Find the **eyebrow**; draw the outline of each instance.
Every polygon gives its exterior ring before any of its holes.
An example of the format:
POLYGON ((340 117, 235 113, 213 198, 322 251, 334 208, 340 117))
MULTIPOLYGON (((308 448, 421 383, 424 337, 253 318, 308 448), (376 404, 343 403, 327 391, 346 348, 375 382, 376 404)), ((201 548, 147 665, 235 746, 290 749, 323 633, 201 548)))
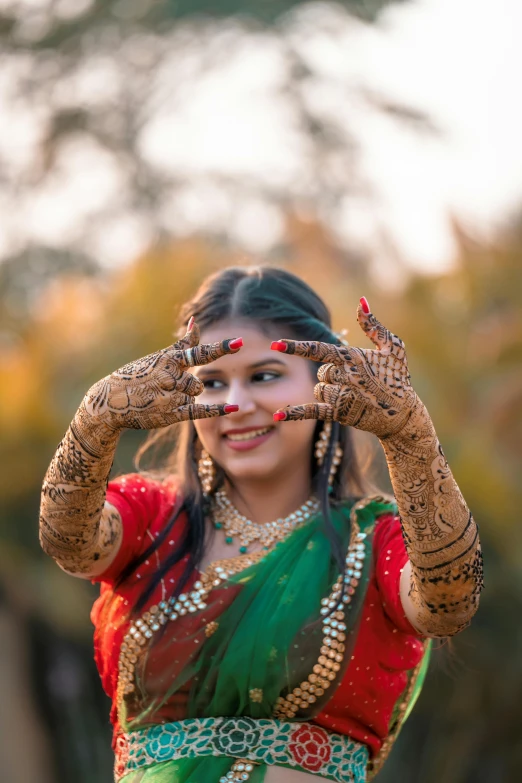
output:
MULTIPOLYGON (((252 370, 256 369, 262 366, 269 364, 276 364, 285 367, 287 366, 285 362, 280 359, 276 357, 268 357, 249 365, 247 369, 252 370)), ((201 377, 205 375, 209 375, 213 373, 218 373, 222 371, 215 368, 211 364, 204 366, 199 367, 198 377, 201 377)))

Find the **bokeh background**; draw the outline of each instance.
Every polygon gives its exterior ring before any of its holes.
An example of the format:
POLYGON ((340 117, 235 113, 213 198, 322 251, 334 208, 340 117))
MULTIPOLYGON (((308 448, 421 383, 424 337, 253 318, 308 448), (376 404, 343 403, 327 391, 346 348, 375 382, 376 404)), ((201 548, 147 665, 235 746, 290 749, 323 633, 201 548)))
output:
MULTIPOLYGON (((348 328, 348 340, 364 344, 354 319, 357 299, 366 294, 375 313, 407 343, 414 385, 430 411, 457 480, 481 527, 486 588, 472 628, 435 653, 423 694, 378 779, 379 783, 518 783, 522 778, 522 628, 522 444, 522 187, 520 94, 522 7, 517 0, 441 0, 312 2, 273 0, 0 0, 0 496, 0 769, 8 783, 109 783, 112 765, 107 704, 93 664, 89 610, 97 589, 66 575, 39 551, 37 528, 40 483, 55 448, 90 384, 119 366, 171 342, 178 307, 207 273, 227 265, 266 262, 284 266, 313 284, 331 305, 336 329, 348 328)), ((117 455, 114 472, 129 471, 141 435, 126 432, 117 455)))

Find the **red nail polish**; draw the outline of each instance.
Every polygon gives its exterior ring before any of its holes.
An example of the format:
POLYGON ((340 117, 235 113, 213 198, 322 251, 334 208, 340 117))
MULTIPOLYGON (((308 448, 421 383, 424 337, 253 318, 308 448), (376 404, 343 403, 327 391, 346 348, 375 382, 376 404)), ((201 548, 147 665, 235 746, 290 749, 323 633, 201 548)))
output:
POLYGON ((229 413, 236 412, 240 409, 238 405, 230 404, 226 404, 225 406, 224 404, 224 409, 225 413, 229 413))
POLYGON ((234 350, 238 349, 243 346, 243 339, 241 338, 237 338, 235 339, 230 341, 229 345, 229 349, 230 348, 234 350))
POLYGON ((367 297, 361 297, 360 302, 362 309, 365 314, 369 314, 370 313, 370 309, 369 304, 366 298, 367 297))
POLYGON ((276 350, 282 352, 286 352, 287 348, 287 346, 284 342, 280 341, 273 341, 271 344, 271 350, 276 350))
POLYGON ((280 412, 275 412, 273 415, 273 420, 276 421, 281 421, 286 419, 286 414, 285 412, 279 411, 280 412))
POLYGON ((189 319, 187 330, 190 332, 192 330, 194 323, 195 320, 193 316, 191 316, 190 321, 189 319))

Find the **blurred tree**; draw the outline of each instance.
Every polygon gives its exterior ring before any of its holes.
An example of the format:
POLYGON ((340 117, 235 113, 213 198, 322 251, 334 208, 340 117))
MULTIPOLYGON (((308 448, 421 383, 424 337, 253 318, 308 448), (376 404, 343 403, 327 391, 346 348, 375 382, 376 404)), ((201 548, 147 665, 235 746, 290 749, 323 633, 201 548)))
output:
MULTIPOLYGON (((300 0, 220 0, 216 3, 209 0, 162 0, 153 3, 148 0, 87 0, 83 2, 39 3, 37 13, 31 13, 29 4, 21 0, 12 0, 5 4, 2 10, 2 26, 0 31, 6 40, 6 50, 53 49, 63 46, 70 49, 77 46, 86 29, 94 29, 118 22, 125 33, 137 30, 166 32, 180 20, 189 17, 209 17, 218 19, 240 16, 247 21, 255 21, 272 26, 284 15, 298 6, 306 5, 300 0)), ((374 21, 377 15, 384 7, 404 0, 337 0, 338 4, 355 16, 367 22, 374 21)))
POLYGON ((9 339, 9 329, 17 331, 30 321, 33 305, 45 289, 58 277, 77 277, 94 276, 101 271, 99 265, 91 259, 76 253, 43 247, 38 248, 28 247, 24 252, 14 255, 0 264, 0 322, 3 330, 0 336, 4 348, 9 339))
POLYGON ((347 0, 335 3, 304 3, 291 0, 231 0, 215 3, 200 1, 100 0, 44 0, 35 5, 25 0, 9 0, 2 4, 0 23, 0 96, 9 131, 0 138, 0 203, 6 203, 6 255, 18 259, 29 252, 33 258, 50 243, 80 259, 85 255, 110 261, 122 237, 140 247, 166 236, 188 234, 202 223, 207 234, 247 242, 242 224, 262 225, 260 243, 277 234, 277 225, 291 206, 309 205, 324 218, 341 223, 349 198, 366 200, 372 195, 357 166, 358 142, 352 128, 354 111, 377 111, 418 131, 433 132, 434 128, 424 115, 367 89, 345 70, 352 35, 364 24, 373 23, 384 8, 405 0, 347 0), (246 151, 230 169, 216 161, 216 138, 227 144, 228 90, 231 84, 275 123, 265 123, 272 139, 267 148, 280 147, 263 167, 254 163, 265 158, 263 135, 243 118, 242 144, 246 151), (194 117, 202 136, 180 145, 182 117, 194 117), (213 95, 206 117, 201 115, 196 96, 213 95), (168 138, 173 140, 177 153, 170 154, 168 138), (188 162, 183 150, 192 147, 188 162), (331 61, 339 64, 332 74, 331 61))
POLYGON ((522 452, 522 375, 520 371, 522 355, 522 222, 517 218, 488 245, 477 243, 455 220, 454 229, 459 253, 454 271, 438 278, 413 277, 399 300, 387 296, 379 306, 383 321, 405 338, 414 385, 430 411, 452 469, 480 527, 485 563, 485 586, 480 609, 470 628, 436 656, 425 691, 387 766, 379 776, 379 783, 392 783, 397 780, 461 783, 517 783, 522 770, 522 751, 516 727, 522 719, 522 670, 520 663, 522 632, 518 620, 522 607, 522 529, 520 525, 522 452))

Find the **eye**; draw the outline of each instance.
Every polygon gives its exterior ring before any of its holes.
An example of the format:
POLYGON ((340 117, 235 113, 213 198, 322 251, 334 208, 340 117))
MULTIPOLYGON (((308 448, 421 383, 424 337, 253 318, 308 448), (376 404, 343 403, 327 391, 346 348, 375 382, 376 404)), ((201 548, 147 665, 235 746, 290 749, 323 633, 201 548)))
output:
POLYGON ((252 377, 253 382, 262 382, 271 381, 280 377, 280 373, 273 371, 262 371, 255 373, 252 377))
POLYGON ((218 380, 219 379, 208 379, 202 382, 205 389, 210 390, 216 390, 220 389, 224 387, 224 383, 223 382, 218 380))

